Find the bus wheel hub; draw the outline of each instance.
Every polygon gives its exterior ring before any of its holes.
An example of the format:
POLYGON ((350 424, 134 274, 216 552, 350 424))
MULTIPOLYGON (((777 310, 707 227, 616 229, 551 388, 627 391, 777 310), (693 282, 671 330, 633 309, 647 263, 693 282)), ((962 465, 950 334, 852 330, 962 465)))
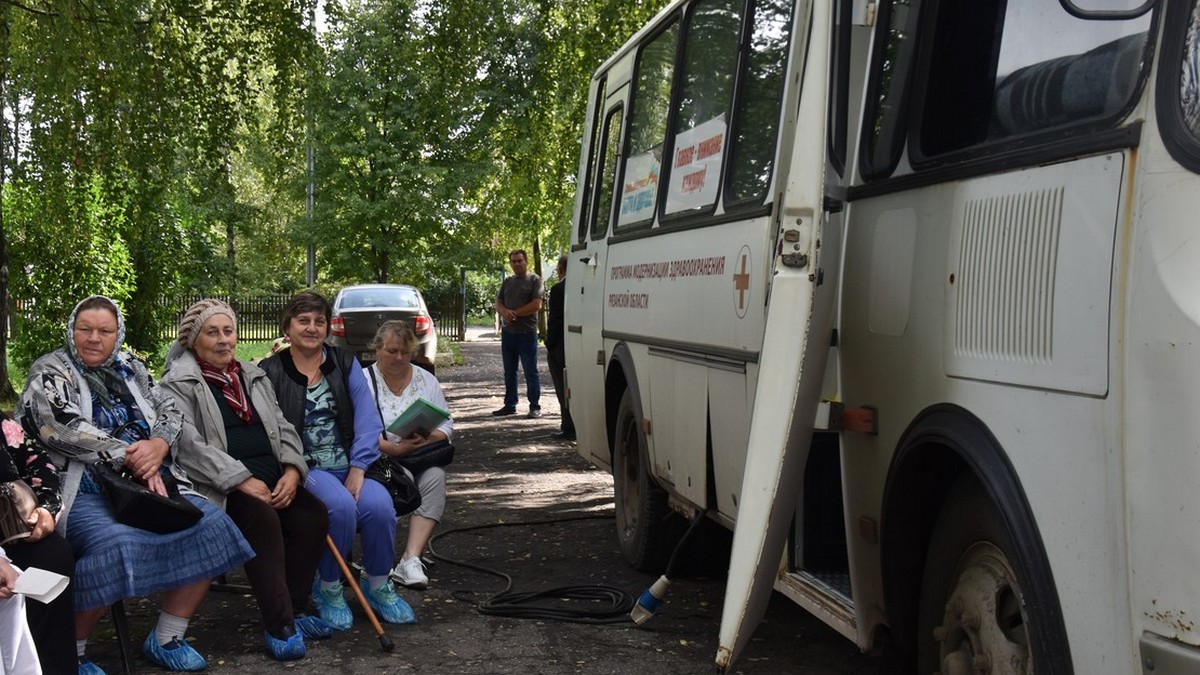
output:
POLYGON ((1029 643, 1019 586, 1016 581, 1016 576, 1003 552, 989 542, 974 544, 964 553, 955 571, 955 581, 946 603, 942 624, 934 630, 934 639, 939 642, 942 675, 1023 675, 1029 672, 1029 643))

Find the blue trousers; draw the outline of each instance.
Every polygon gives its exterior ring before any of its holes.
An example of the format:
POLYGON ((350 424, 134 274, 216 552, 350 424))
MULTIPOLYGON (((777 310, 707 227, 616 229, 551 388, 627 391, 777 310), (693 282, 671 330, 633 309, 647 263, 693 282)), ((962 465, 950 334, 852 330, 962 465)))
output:
POLYGON ((540 381, 538 371, 538 346, 536 333, 514 333, 504 330, 501 334, 501 347, 503 363, 505 391, 504 403, 506 407, 515 408, 517 403, 517 364, 519 360, 525 376, 526 386, 526 395, 531 409, 540 409, 540 381))
MULTIPOLYGON (((365 480, 357 503, 343 484, 348 470, 330 471, 314 468, 309 471, 305 487, 327 506, 329 517, 329 534, 344 559, 349 559, 356 530, 360 530, 362 537, 362 565, 369 576, 384 576, 390 572, 395 560, 395 536, 397 521, 394 505, 385 487, 369 477, 365 480)), ((327 549, 317 566, 321 580, 331 582, 341 578, 341 569, 327 549)))

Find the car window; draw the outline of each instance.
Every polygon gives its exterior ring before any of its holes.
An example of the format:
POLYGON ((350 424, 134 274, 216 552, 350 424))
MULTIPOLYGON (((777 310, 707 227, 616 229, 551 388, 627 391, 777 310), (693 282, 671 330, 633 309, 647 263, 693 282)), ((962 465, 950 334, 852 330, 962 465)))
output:
POLYGON ((414 289, 404 288, 376 288, 374 289, 357 289, 344 291, 339 309, 390 308, 420 308, 419 296, 414 289))

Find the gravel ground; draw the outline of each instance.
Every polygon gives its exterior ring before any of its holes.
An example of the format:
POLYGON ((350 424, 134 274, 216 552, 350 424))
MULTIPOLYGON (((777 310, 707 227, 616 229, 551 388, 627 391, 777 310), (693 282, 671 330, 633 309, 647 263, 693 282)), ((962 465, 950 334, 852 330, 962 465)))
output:
MULTIPOLYGON (((356 602, 347 594, 357 620, 351 630, 328 641, 310 642, 306 659, 277 664, 264 653, 254 598, 237 592, 211 592, 193 621, 188 638, 209 660, 209 672, 254 673, 265 671, 303 673, 561 674, 565 673, 686 675, 713 672, 724 580, 720 571, 676 580, 659 615, 640 628, 630 623, 595 625, 483 615, 476 606, 504 588, 504 580, 443 560, 429 568, 430 586, 426 591, 401 590, 420 618, 417 625, 384 627, 396 649, 386 653, 356 602)), ((515 592, 541 591, 568 585, 610 585, 635 596, 654 580, 629 568, 621 558, 612 528, 612 477, 579 457, 572 446, 549 438, 558 425, 558 407, 542 360, 544 418, 531 421, 522 415, 497 420, 488 413, 503 404, 499 345, 494 336, 476 330, 462 348, 466 364, 438 369, 456 422, 458 456, 449 471, 450 502, 434 549, 438 555, 511 574, 515 592)), ((731 672, 750 674, 848 675, 875 672, 875 660, 861 654, 852 644, 777 594, 747 650, 731 672)), ((136 649, 157 617, 158 597, 126 601, 135 672, 155 672, 136 649)), ((110 622, 102 621, 89 644, 89 656, 110 673, 121 673, 120 649, 110 622)), ((229 583, 241 582, 240 571, 230 574, 229 583)))

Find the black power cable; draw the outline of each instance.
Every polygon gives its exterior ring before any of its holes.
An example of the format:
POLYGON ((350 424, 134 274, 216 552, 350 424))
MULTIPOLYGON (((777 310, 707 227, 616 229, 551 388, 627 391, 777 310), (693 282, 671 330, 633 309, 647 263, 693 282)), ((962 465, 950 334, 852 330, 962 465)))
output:
MULTIPOLYGON (((557 587, 535 592, 514 593, 512 576, 501 571, 444 556, 436 552, 433 544, 440 538, 451 534, 503 527, 525 527, 588 520, 612 519, 613 515, 591 515, 506 523, 494 523, 450 529, 437 534, 429 541, 429 553, 432 558, 503 579, 506 583, 505 588, 476 606, 481 614, 517 618, 550 620, 588 624, 613 624, 631 622, 629 614, 634 604, 633 597, 621 589, 606 585, 577 585, 557 587), (584 608, 563 605, 572 602, 586 602, 594 606, 584 608)), ((456 593, 455 598, 465 601, 472 601, 456 593)))

